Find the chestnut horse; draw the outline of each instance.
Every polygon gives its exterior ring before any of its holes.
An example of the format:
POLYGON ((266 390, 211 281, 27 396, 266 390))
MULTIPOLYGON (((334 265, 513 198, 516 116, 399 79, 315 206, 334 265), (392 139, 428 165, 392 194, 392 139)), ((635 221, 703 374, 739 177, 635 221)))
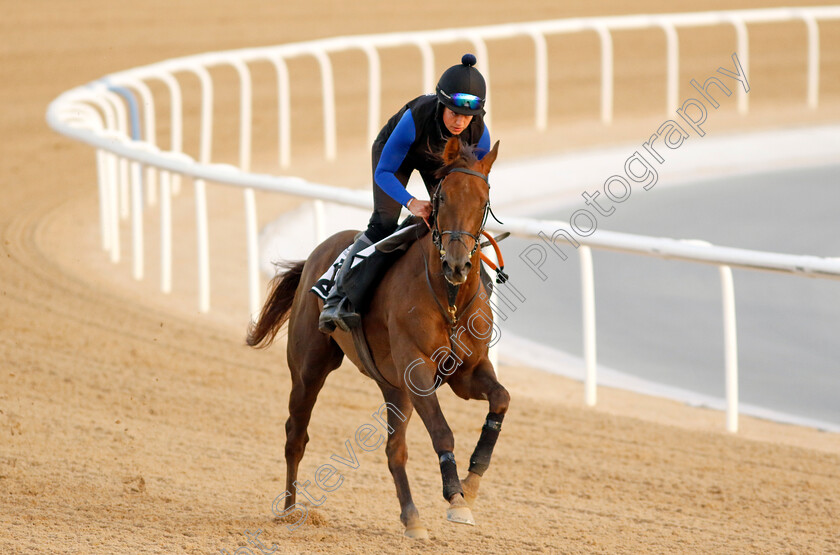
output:
MULTIPOLYGON (((474 524, 470 508, 477 494, 481 476, 487 468, 509 403, 509 394, 498 381, 487 353, 492 323, 488 294, 480 277, 479 238, 490 206, 488 173, 497 155, 499 142, 481 161, 455 136, 447 142, 442 157, 441 180, 433 197, 433 230, 414 242, 384 275, 361 322, 379 375, 377 381, 386 402, 388 437, 385 451, 401 508, 401 518, 407 537, 428 538, 412 499, 405 468, 407 460, 405 435, 410 414, 416 410, 428 431, 439 460, 449 521, 474 524), (463 399, 481 399, 489 401, 489 411, 464 481, 459 480, 453 452, 454 436, 442 412, 435 391, 444 382, 463 399)), ((291 263, 271 282, 269 295, 257 322, 249 330, 247 341, 250 346, 268 346, 288 318, 287 359, 292 378, 286 434, 285 456, 287 465, 285 511, 295 504, 298 467, 309 439, 307 431, 313 406, 328 374, 339 367, 345 355, 365 374, 351 334, 338 329, 330 336, 318 331, 318 319, 323 301, 309 290, 353 239, 356 231, 344 231, 332 236, 316 247, 307 260, 291 263)))

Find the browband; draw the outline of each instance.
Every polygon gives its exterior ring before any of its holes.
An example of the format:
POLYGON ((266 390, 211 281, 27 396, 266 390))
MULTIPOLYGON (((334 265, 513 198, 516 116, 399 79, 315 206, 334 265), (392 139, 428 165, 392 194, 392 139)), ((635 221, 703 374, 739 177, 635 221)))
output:
POLYGON ((476 171, 470 169, 464 168, 454 168, 448 173, 453 173, 457 172, 472 175, 480 178, 486 182, 489 188, 490 186, 489 181, 486 175, 476 171))

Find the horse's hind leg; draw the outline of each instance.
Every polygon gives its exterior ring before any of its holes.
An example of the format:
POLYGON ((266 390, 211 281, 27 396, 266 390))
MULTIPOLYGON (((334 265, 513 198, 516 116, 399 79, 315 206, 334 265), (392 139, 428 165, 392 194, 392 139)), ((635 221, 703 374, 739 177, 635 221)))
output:
POLYGON ((509 405, 510 397, 506 389, 498 382, 491 364, 485 360, 478 366, 473 374, 470 389, 470 398, 475 399, 486 399, 489 403, 489 411, 478 442, 470 460, 470 465, 467 477, 461 482, 464 493, 464 497, 468 504, 472 505, 477 495, 481 478, 489 466, 492 453, 501 429, 502 421, 509 405))
POLYGON ((318 332, 317 328, 313 325, 308 335, 309 340, 304 342, 295 341, 291 330, 289 336, 288 361, 293 381, 289 401, 289 416, 285 424, 286 434, 285 455, 287 467, 286 478, 286 490, 290 495, 286 497, 285 508, 287 509, 295 503, 296 495, 295 482, 297 478, 299 464, 303 456, 309 437, 307 430, 314 405, 328 374, 340 365, 344 355, 335 342, 330 338, 318 332))
POLYGON ((388 428, 389 433, 386 448, 389 469, 392 475, 401 509, 400 518, 405 527, 405 537, 417 539, 428 539, 428 533, 420 519, 419 513, 413 501, 405 468, 407 461, 406 431, 413 408, 407 394, 403 391, 382 386, 383 395, 386 402, 393 406, 386 405, 388 428))

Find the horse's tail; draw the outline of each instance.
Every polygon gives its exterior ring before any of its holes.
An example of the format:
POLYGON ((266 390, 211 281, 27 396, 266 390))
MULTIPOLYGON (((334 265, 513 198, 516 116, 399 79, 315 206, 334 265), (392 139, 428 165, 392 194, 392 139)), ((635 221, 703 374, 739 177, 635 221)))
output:
POLYGON ((250 324, 246 340, 247 344, 252 347, 265 348, 271 344, 282 325, 288 320, 293 301, 301 278, 305 261, 297 261, 295 262, 286 262, 279 266, 286 270, 278 273, 270 282, 270 292, 257 321, 250 324))

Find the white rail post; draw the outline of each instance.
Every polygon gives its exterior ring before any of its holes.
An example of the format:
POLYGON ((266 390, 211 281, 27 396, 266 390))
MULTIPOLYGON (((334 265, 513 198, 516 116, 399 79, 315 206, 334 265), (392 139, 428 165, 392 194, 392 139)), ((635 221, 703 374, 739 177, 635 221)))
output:
POLYGON ((134 279, 139 281, 143 279, 144 271, 144 248, 143 225, 143 202, 142 179, 142 170, 141 165, 133 160, 130 164, 131 174, 131 218, 132 240, 132 274, 134 279))
MULTIPOLYGON (((119 215, 122 220, 128 219, 130 215, 129 196, 130 176, 128 159, 118 157, 118 197, 119 215)), ((126 110, 121 97, 114 93, 104 89, 102 96, 105 101, 111 108, 115 115, 115 127, 112 128, 128 137, 128 126, 126 110)))
POLYGON ((734 433, 738 431, 739 408, 738 367, 738 355, 733 275, 730 267, 723 265, 719 267, 721 281, 724 325, 726 401, 726 425, 727 431, 734 433))
POLYGON ((276 71, 278 83, 278 150, 279 164, 281 168, 289 168, 291 157, 291 118, 290 95, 290 79, 287 65, 285 61, 282 57, 275 57, 270 60, 274 66, 276 71))
MULTIPOLYGON (((154 99, 150 89, 144 82, 138 79, 130 79, 122 83, 123 86, 134 89, 140 96, 143 114, 143 130, 142 139, 144 142, 154 146, 157 144, 156 136, 155 111, 154 99)), ((145 169, 146 200, 147 206, 154 206, 157 201, 157 190, 156 168, 151 165, 147 165, 142 169, 145 169)))
POLYGON ((242 171, 249 172, 250 168, 252 151, 252 84, 250 71, 245 63, 239 59, 232 57, 229 61, 230 65, 236 70, 240 83, 240 117, 239 166, 242 171))
MULTIPOLYGON (((165 293, 172 293, 172 262, 173 258, 172 219, 172 200, 174 184, 177 176, 167 170, 162 170, 160 174, 161 178, 160 182, 161 188, 160 202, 161 250, 161 290, 165 293)), ((161 153, 167 158, 188 163, 194 162, 189 156, 182 152, 170 152, 161 153)))
POLYGON ((420 51, 422 58, 422 93, 432 93, 435 89, 434 62, 434 52, 428 41, 418 38, 413 42, 420 51))
MULTIPOLYGON (((249 292, 249 312, 252 317, 258 316, 260 308, 260 290, 257 210, 254 190, 250 187, 243 189, 243 198, 245 215, 248 284, 249 292)), ((239 75, 240 87, 240 169, 245 172, 250 171, 252 148, 252 84, 250 71, 245 63, 235 58, 230 61, 239 75)))
POLYGON ((325 143, 325 156, 328 161, 333 161, 336 157, 336 137, 337 133, 336 128, 336 113, 332 65, 328 56, 323 50, 316 50, 313 54, 317 60, 321 70, 325 143))
POLYGON ((819 29, 816 20, 812 14, 805 12, 799 12, 799 16, 804 20, 808 31, 808 48, 807 99, 809 108, 816 109, 818 105, 819 89, 819 72, 820 56, 819 45, 820 41, 819 34, 819 29))
MULTIPOLYGON (((734 433, 738 431, 738 400, 739 396, 738 387, 738 356, 733 275, 730 267, 726 265, 719 265, 719 273, 721 282, 723 317, 724 341, 726 413, 726 425, 727 431, 734 433)), ((714 246, 706 240, 689 239, 681 242, 709 248, 714 246)))
MULTIPOLYGON (((105 177, 103 189, 104 195, 101 204, 104 210, 104 225, 107 229, 108 244, 106 248, 109 252, 111 263, 118 263, 121 255, 120 249, 118 201, 118 185, 117 156, 109 152, 103 152, 103 171, 105 177)), ((110 103, 101 98, 87 98, 84 101, 100 109, 104 119, 104 127, 103 134, 116 132, 116 120, 110 103)))
POLYGON ((259 268, 258 228, 256 202, 254 189, 250 188, 245 188, 244 193, 245 216, 246 222, 246 236, 248 264, 249 300, 249 310, 252 318, 258 316, 260 309, 260 291, 259 268))
POLYGON ((117 155, 109 153, 106 157, 106 164, 108 177, 107 181, 108 199, 109 232, 110 240, 110 261, 115 264, 119 262, 121 258, 120 225, 119 200, 119 161, 117 155))
MULTIPOLYGON (((109 207, 108 200, 109 192, 107 182, 108 177, 107 170, 107 151, 97 147, 95 152, 97 175, 97 181, 99 201, 100 231, 103 250, 108 251, 110 247, 110 231, 108 211, 109 207)), ((105 125, 102 115, 94 108, 88 104, 76 103, 67 107, 64 114, 69 124, 71 120, 78 120, 83 126, 100 133, 104 132, 105 125)))
MULTIPOLYGON (((742 68, 745 75, 749 77, 749 56, 748 33, 744 20, 737 16, 729 14, 727 19, 735 28, 737 35, 737 54, 742 68)), ((743 115, 748 113, 749 108, 747 91, 742 86, 738 88, 738 112, 743 115)))
MULTIPOLYGON (((183 152, 183 104, 181 88, 177 80, 171 73, 159 73, 156 77, 162 81, 168 88, 170 95, 170 146, 169 150, 173 152, 183 152)), ((171 191, 173 195, 179 194, 181 189, 181 180, 182 178, 180 174, 175 174, 171 176, 171 191)))
POLYGON ((666 109, 667 113, 672 113, 676 111, 678 107, 679 81, 679 48, 678 35, 676 29, 673 24, 668 21, 660 20, 658 23, 664 32, 666 37, 667 51, 667 73, 666 96, 666 109))
POLYGON ((171 204, 172 200, 171 181, 171 173, 164 169, 160 174, 160 215, 161 237, 161 289, 163 293, 171 293, 172 289, 172 217, 171 204))
POLYGON ((545 37, 540 31, 533 29, 528 32, 534 42, 535 54, 535 125, 538 131, 545 131, 547 128, 548 114, 548 64, 547 45, 545 37))
POLYGON ((601 48, 601 119, 603 124, 611 124, 613 117, 613 108, 614 86, 613 80, 614 72, 613 45, 610 30, 602 25, 594 27, 600 38, 601 48))
POLYGON ((587 406, 595 406, 597 399, 597 366, 595 305, 594 286, 594 276, 591 249, 587 246, 581 246, 579 250, 581 269, 582 296, 583 334, 583 348, 586 372, 584 385, 585 391, 585 402, 587 406))
POLYGON ((378 51, 372 46, 366 43, 362 48, 367 57, 369 70, 368 105, 368 145, 373 143, 380 129, 381 93, 381 66, 378 51))
POLYGON ((213 130, 213 117, 214 89, 212 79, 208 71, 204 66, 195 65, 189 68, 199 79, 201 92, 200 121, 200 143, 199 162, 205 164, 210 163, 212 156, 213 130))
MULTIPOLYGON (((210 306, 210 284, 209 239, 206 187, 204 179, 194 179, 197 239, 197 247, 199 311, 203 313, 209 312, 210 306)), ((208 71, 202 66, 194 66, 191 70, 198 76, 201 86, 200 162, 206 164, 210 162, 212 146, 213 108, 213 84, 208 71)))
MULTIPOLYGON (((125 197, 125 201, 130 201, 131 230, 132 246, 132 277, 138 281, 142 280, 144 275, 143 196, 143 167, 138 161, 123 160, 123 164, 128 168, 128 185, 130 192, 130 199, 125 197)), ((123 123, 127 140, 132 141, 137 140, 139 145, 146 145, 142 140, 139 118, 135 121, 136 111, 135 100, 131 92, 116 83, 111 83, 106 94, 114 105, 118 116, 118 121, 126 117, 126 108, 123 102, 127 103, 132 112, 130 125, 126 119, 123 123), (119 95, 111 91, 119 90, 119 95), (138 129, 133 129, 136 122, 138 129)), ((144 88, 144 92, 149 93, 148 88, 144 88)), ((146 86, 142 85, 141 90, 146 86)))
POLYGON ((195 201, 195 209, 197 240, 198 286, 199 312, 205 313, 209 312, 210 304, 209 246, 209 240, 207 206, 206 187, 205 181, 201 179, 194 179, 195 201))
MULTIPOLYGON (((111 153, 108 163, 110 179, 109 184, 110 215, 111 219, 110 226, 111 246, 110 259, 113 264, 121 261, 120 218, 128 218, 128 161, 111 153)), ((104 89, 101 96, 97 101, 97 105, 102 108, 106 118, 106 125, 112 138, 118 140, 125 136, 126 126, 126 113, 120 97, 104 89)))
POLYGON ((110 249, 112 239, 110 233, 109 199, 110 191, 109 192, 107 162, 108 157, 107 152, 101 149, 96 149, 97 169, 97 179, 99 196, 100 220, 100 230, 102 241, 102 247, 107 253, 110 249))

